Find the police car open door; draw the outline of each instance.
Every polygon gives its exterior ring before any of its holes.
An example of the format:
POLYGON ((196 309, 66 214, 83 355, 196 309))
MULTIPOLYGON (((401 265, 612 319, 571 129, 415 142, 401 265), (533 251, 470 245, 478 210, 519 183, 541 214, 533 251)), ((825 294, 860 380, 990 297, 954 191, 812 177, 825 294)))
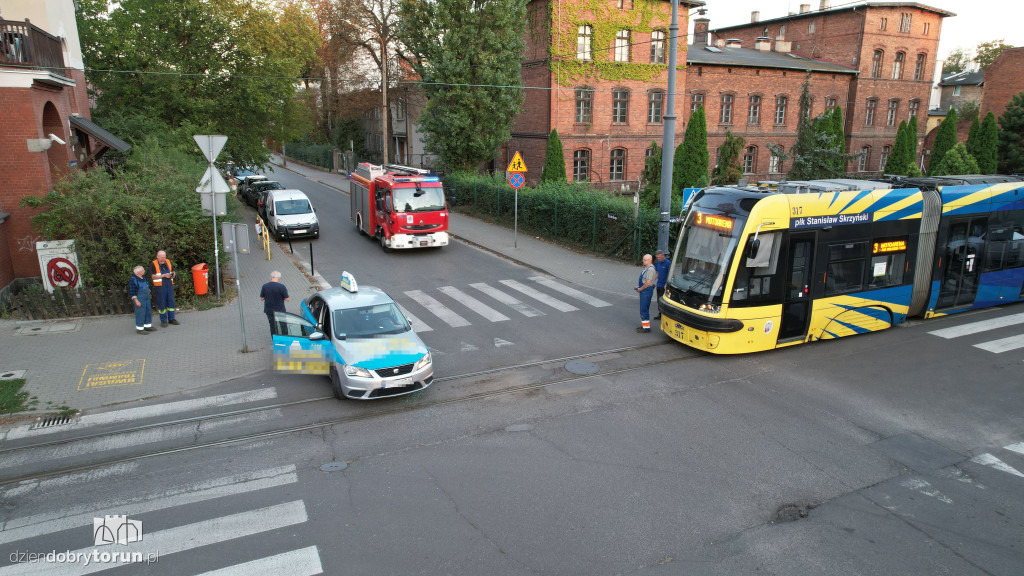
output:
POLYGON ((319 332, 315 324, 299 316, 285 312, 274 312, 275 328, 273 337, 274 367, 275 371, 306 374, 329 374, 330 361, 334 354, 334 347, 329 336, 319 332))

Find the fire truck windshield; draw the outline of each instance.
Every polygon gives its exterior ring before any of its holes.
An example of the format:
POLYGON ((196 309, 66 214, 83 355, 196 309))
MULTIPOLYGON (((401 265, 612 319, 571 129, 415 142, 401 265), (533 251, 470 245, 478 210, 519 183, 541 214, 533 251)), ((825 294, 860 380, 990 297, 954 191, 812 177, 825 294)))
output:
POLYGON ((444 210, 445 206, 443 187, 437 186, 436 187, 418 188, 396 188, 393 193, 394 199, 394 207, 397 212, 427 212, 444 210))

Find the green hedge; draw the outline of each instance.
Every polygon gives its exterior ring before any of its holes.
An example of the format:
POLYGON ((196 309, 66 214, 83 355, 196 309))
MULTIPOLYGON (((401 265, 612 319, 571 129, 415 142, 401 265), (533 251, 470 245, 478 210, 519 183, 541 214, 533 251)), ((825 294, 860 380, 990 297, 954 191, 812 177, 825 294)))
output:
POLYGON ((300 143, 289 142, 283 145, 285 154, 288 157, 293 158, 302 162, 324 168, 330 171, 334 171, 333 158, 333 152, 338 147, 331 145, 300 143))
MULTIPOLYGON (((636 262, 646 253, 652 253, 657 249, 658 211, 652 208, 641 208, 635 217, 633 197, 617 197, 602 191, 593 190, 586 184, 558 182, 551 182, 518 190, 518 225, 520 230, 576 249, 636 262)), ((444 177, 443 181, 450 209, 513 228, 515 217, 515 191, 500 174, 486 175, 456 173, 444 177)), ((679 225, 670 224, 669 250, 674 247, 679 225)), ((672 210, 672 215, 679 215, 682 201, 675 201, 672 210)))

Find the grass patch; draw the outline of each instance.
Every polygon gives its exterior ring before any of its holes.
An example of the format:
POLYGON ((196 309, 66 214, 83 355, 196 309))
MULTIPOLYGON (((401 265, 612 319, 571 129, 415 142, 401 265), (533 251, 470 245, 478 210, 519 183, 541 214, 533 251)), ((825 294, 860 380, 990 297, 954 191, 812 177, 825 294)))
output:
POLYGON ((15 379, 0 381, 0 414, 21 412, 35 409, 38 399, 27 392, 21 390, 27 380, 21 378, 15 379))

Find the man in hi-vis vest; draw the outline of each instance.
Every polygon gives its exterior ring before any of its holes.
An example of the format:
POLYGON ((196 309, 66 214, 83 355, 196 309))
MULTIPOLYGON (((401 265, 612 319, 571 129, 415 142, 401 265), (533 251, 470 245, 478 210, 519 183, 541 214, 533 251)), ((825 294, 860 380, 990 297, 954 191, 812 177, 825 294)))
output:
POLYGON ((156 259, 152 261, 153 271, 153 280, 157 309, 162 327, 181 324, 175 318, 174 287, 173 281, 175 273, 171 262, 167 260, 165 251, 161 250, 157 252, 156 259))

